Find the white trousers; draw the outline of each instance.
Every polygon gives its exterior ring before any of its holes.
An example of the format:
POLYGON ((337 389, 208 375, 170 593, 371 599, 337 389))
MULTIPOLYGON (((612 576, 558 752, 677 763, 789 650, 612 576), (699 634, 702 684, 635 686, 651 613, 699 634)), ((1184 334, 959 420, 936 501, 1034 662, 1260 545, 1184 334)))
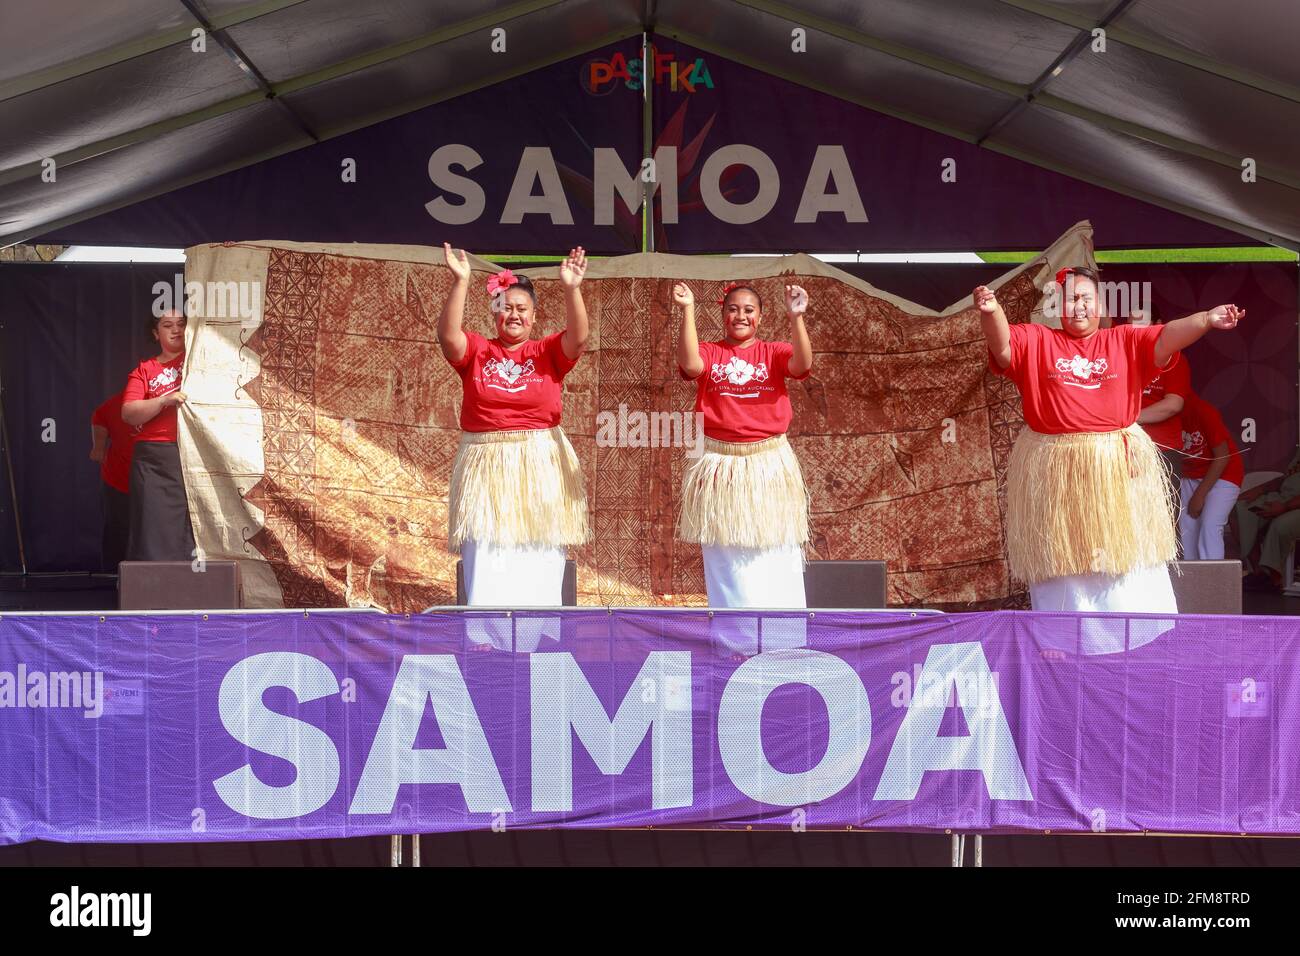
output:
MULTIPOLYGON (((482 541, 465 540, 460 548, 467 604, 472 606, 508 608, 561 606, 566 554, 565 547, 532 547, 504 546, 482 541)), ((535 651, 543 636, 557 641, 560 636, 560 619, 547 617, 480 617, 466 616, 466 634, 471 643, 491 646, 499 650, 525 652, 535 651)))
POLYGON ((806 608, 803 550, 798 544, 766 549, 703 545, 702 551, 709 607, 718 608, 806 608))
MULTIPOLYGON (((1177 614, 1177 606, 1168 567, 1162 565, 1137 569, 1124 575, 1087 574, 1054 578, 1029 587, 1033 611, 1080 612, 1107 612, 1177 614)), ((1041 645, 1059 651, 1089 655, 1119 653, 1148 644, 1173 627, 1174 620, 1086 617, 1079 619, 1043 619, 1035 622, 1035 635, 1041 645)))
POLYGON ((1223 530, 1240 493, 1239 485, 1220 479, 1209 489, 1200 517, 1192 517, 1188 511, 1188 503, 1202 483, 1202 479, 1182 478, 1181 483, 1181 495, 1182 507, 1179 518, 1179 530, 1184 560, 1221 560, 1224 556, 1223 530))
MULTIPOLYGON (((802 609, 807 607, 805 587, 803 549, 799 544, 764 549, 703 545, 702 552, 709 607, 714 608, 802 609)), ((807 646, 806 618, 762 618, 729 614, 715 616, 711 622, 711 633, 720 648, 737 654, 750 655, 763 651, 807 646)))

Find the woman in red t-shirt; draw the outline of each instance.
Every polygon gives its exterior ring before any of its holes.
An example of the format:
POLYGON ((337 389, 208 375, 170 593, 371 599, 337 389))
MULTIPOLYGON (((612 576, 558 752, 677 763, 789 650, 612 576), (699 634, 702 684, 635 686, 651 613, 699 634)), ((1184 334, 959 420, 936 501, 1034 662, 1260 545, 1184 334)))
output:
POLYGON ((1174 505, 1166 468, 1153 442, 1137 424, 1143 388, 1161 371, 1169 368, 1175 353, 1193 344, 1211 328, 1232 329, 1246 313, 1229 304, 1158 326, 1101 327, 1098 277, 1087 269, 1063 269, 1056 278, 1063 305, 1060 329, 1036 323, 1010 325, 993 292, 982 285, 973 291, 986 337, 990 372, 1010 378, 1020 392, 1025 423, 1013 449, 1007 471, 1007 554, 1012 575, 1028 584, 1034 610, 1177 612, 1167 564, 1175 558, 1174 505))
POLYGON ((122 396, 120 392, 111 396, 98 406, 92 416, 92 447, 89 457, 100 464, 103 506, 103 532, 101 542, 102 565, 105 570, 116 572, 121 561, 125 560, 129 539, 130 519, 129 486, 135 430, 122 419, 122 396))
POLYGON ((137 429, 133 448, 130 483, 130 529, 127 559, 139 561, 189 561, 194 555, 194 542, 177 442, 177 409, 187 398, 181 390, 182 367, 185 359, 185 314, 178 312, 168 312, 151 320, 149 329, 162 348, 158 356, 143 360, 128 378, 122 397, 122 419, 137 429))
POLYGON ((587 266, 584 249, 575 247, 558 268, 565 299, 566 329, 540 339, 529 338, 536 314, 536 297, 530 280, 505 270, 491 277, 487 284, 497 334, 492 340, 462 327, 472 268, 464 251, 444 245, 445 260, 454 280, 439 320, 438 333, 442 351, 462 380, 461 440, 453 467, 449 499, 449 549, 461 555, 468 604, 494 606, 559 606, 567 548, 590 540, 583 476, 573 448, 561 428, 562 380, 574 368, 586 345, 590 325, 579 287, 587 266))
POLYGON ((1182 511, 1178 520, 1184 560, 1221 560, 1224 556, 1223 530, 1239 495, 1244 472, 1240 454, 1217 409, 1197 396, 1189 394, 1185 399, 1181 420, 1183 461, 1181 487, 1182 511))
POLYGON ((764 314, 761 297, 753 287, 735 282, 725 287, 720 301, 723 338, 708 342, 698 342, 692 291, 682 282, 673 288, 674 302, 684 309, 676 358, 682 378, 698 382, 695 410, 703 418, 703 453, 689 461, 684 471, 679 538, 701 545, 709 606, 718 607, 806 608, 803 548, 809 538, 809 496, 798 461, 786 437, 792 414, 786 379, 802 380, 811 373, 813 354, 804 319, 809 295, 798 285, 786 285, 786 306, 793 342, 772 342, 757 337, 764 314))

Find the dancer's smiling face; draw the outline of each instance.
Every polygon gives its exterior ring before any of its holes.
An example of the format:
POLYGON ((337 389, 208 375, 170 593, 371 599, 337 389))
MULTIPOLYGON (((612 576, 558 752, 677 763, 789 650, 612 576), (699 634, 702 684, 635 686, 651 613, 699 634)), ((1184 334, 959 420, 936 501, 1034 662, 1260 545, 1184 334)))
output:
POLYGON ((724 330, 728 339, 737 343, 743 343, 755 338, 762 319, 761 302, 755 293, 746 289, 736 289, 728 295, 722 307, 724 330))
POLYGON ((494 317, 496 321, 498 337, 509 345, 527 340, 530 336, 535 316, 535 306, 532 296, 521 287, 515 286, 502 293, 493 301, 494 317))
POLYGON ((1097 331, 1100 321, 1100 308, 1097 284, 1091 277, 1076 273, 1066 277, 1066 294, 1069 298, 1063 303, 1062 316, 1062 328, 1069 334, 1075 337, 1085 337, 1097 331))

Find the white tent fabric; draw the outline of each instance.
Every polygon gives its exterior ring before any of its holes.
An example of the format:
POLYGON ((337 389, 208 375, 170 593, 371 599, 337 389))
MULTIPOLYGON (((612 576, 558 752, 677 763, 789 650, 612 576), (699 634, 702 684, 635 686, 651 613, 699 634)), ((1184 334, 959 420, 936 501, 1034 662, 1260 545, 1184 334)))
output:
POLYGON ((21 241, 73 222, 335 136, 640 33, 664 35, 982 146, 1279 245, 1300 249, 1300 61, 1294 52, 1300 17, 1297 0, 645 0, 468 0, 457 5, 406 0, 362 4, 347 0, 141 0, 109 4, 89 0, 5 1, 0 39, 0 245, 21 241), (510 33, 509 57, 484 57, 484 36, 499 25, 510 33), (806 30, 808 52, 790 67, 791 33, 806 30), (59 189, 42 180, 43 160, 55 160, 59 189), (207 54, 193 53, 194 30, 206 30, 207 54), (1253 161, 1256 181, 1241 189, 1246 160, 1253 161))

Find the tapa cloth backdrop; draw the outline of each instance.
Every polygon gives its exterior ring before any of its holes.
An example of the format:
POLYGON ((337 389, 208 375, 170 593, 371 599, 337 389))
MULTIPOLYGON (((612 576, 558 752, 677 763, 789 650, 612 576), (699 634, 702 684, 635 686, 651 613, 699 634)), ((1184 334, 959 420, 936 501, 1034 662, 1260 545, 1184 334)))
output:
MULTIPOLYGON (((636 447, 638 416, 692 411, 696 384, 681 379, 674 358, 680 315, 670 296, 675 280, 692 285, 701 340, 721 337, 719 296, 727 281, 746 280, 764 296, 763 337, 788 339, 783 286, 795 281, 810 292, 807 322, 816 360, 809 379, 789 383, 794 415, 789 434, 812 495, 810 559, 883 559, 889 563, 889 603, 960 608, 1018 606, 1024 601, 1006 572, 1002 487, 1007 460, 1021 421, 1018 395, 1007 380, 990 375, 978 313, 969 296, 939 313, 898 298, 807 256, 726 260, 643 253, 591 262, 581 288, 593 324, 587 352, 565 382, 563 423, 584 469, 595 541, 570 553, 577 563, 579 603, 609 605, 704 604, 700 548, 674 540, 686 447, 636 447)), ((191 297, 180 443, 198 548, 205 559, 240 558, 248 607, 370 606, 403 613, 455 602, 455 557, 446 550, 447 492, 459 431, 460 382, 436 344, 436 322, 452 280, 438 248, 243 241, 187 249, 186 292, 191 297)), ((1041 287, 1064 265, 1092 265, 1091 226, 1077 223, 1045 252, 992 283, 1012 323, 1041 318, 1041 287)), ((564 327, 563 294, 554 267, 527 271, 538 292, 537 337, 564 327)), ((465 325, 490 336, 494 331, 484 282, 496 266, 474 258, 465 325)), ((761 502, 735 521, 763 521, 761 502)))

